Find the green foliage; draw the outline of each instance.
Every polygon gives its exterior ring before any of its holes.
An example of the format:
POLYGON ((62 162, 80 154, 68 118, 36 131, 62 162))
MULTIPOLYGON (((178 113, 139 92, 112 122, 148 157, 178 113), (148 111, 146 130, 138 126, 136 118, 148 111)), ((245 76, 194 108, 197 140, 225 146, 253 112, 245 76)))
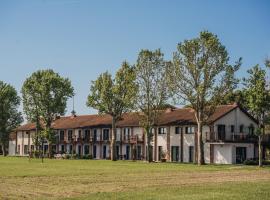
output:
POLYGON ((25 81, 22 88, 23 103, 24 111, 26 115, 28 120, 36 123, 37 133, 33 139, 34 139, 36 146, 41 145, 44 141, 45 138, 49 143, 53 141, 54 135, 54 131, 51 130, 51 125, 53 121, 57 116, 65 114, 67 100, 74 95, 74 90, 69 79, 63 78, 57 73, 50 69, 48 70, 40 70, 34 73, 28 78, 25 81), (40 132, 42 125, 46 126, 45 127, 44 131, 40 132))
POLYGON ((264 124, 267 115, 265 115, 269 112, 270 106, 270 92, 267 85, 266 78, 266 71, 263 69, 259 67, 259 64, 248 70, 249 77, 248 78, 244 78, 245 88, 248 109, 259 122, 261 125, 264 124))
POLYGON ((200 33, 200 37, 189 40, 185 40, 183 43, 179 43, 177 49, 173 56, 173 64, 171 69, 170 86, 176 98, 184 101, 184 103, 189 103, 196 112, 201 110, 201 115, 200 120, 205 122, 211 113, 214 109, 209 109, 215 107, 225 95, 234 90, 238 81, 235 77, 235 73, 239 68, 241 64, 241 59, 238 60, 234 66, 228 64, 229 58, 226 48, 221 44, 217 36, 209 32, 205 31, 200 33))
POLYGON ((106 72, 100 75, 97 80, 93 81, 90 89, 90 93, 87 102, 87 106, 92 107, 98 110, 100 114, 108 114, 112 116, 112 129, 111 152, 111 159, 116 161, 116 148, 115 144, 116 132, 116 122, 121 120, 122 114, 130 111, 134 108, 134 104, 137 88, 135 81, 136 77, 134 67, 130 66, 127 62, 123 62, 121 68, 117 72, 114 79, 112 77, 108 72, 106 72))
POLYGON ((9 135, 23 120, 22 116, 18 109, 20 103, 20 99, 15 88, 10 85, 0 81, 0 143, 3 147, 4 153, 5 156, 6 154, 6 148, 8 147, 9 135))
POLYGON ((190 40, 186 40, 182 43, 178 43, 177 50, 173 55, 173 63, 170 70, 170 88, 176 100, 179 101, 179 98, 184 103, 188 103, 195 111, 195 117, 197 121, 198 129, 198 147, 197 147, 199 156, 198 163, 202 164, 204 161, 202 138, 202 125, 206 123, 208 119, 213 113, 217 105, 220 104, 222 98, 235 89, 238 81, 235 77, 235 73, 239 68, 241 64, 241 58, 236 62, 234 66, 228 64, 229 58, 226 48, 222 45, 217 36, 207 31, 201 32, 199 37, 190 40))
POLYGON ((87 106, 92 107, 98 110, 100 114, 108 114, 114 117, 118 120, 121 118, 122 114, 128 112, 134 108, 134 102, 137 89, 135 83, 135 74, 134 67, 130 66, 127 62, 123 62, 121 68, 118 70, 114 80, 109 72, 106 72, 100 75, 97 80, 93 81, 90 89, 90 93, 88 97, 87 106))
POLYGON ((165 105, 168 98, 169 98, 168 85, 168 80, 169 66, 171 63, 164 60, 164 56, 159 49, 154 51, 146 50, 141 50, 138 56, 136 67, 136 80, 138 87, 137 99, 136 103, 136 107, 140 112, 140 123, 144 128, 148 138, 148 156, 150 162, 152 160, 151 155, 152 148, 150 142, 152 141, 153 133, 152 128, 158 124, 158 120, 160 113, 161 108, 165 105))
POLYGON ((258 120, 259 126, 256 130, 255 134, 258 136, 259 154, 259 166, 262 166, 262 151, 261 144, 262 136, 264 135, 265 131, 265 125, 268 119, 270 108, 270 93, 269 88, 267 84, 266 77, 266 71, 263 69, 259 67, 259 64, 248 70, 249 77, 244 79, 245 87, 245 91, 247 100, 247 104, 249 112, 258 120))

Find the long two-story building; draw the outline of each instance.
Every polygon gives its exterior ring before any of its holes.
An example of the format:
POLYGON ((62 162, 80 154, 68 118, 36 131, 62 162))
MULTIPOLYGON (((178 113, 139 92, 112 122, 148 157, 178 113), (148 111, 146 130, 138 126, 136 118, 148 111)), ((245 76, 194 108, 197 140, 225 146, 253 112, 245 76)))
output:
MULTIPOLYGON (((254 135, 254 131, 257 126, 256 120, 244 110, 236 104, 219 106, 209 119, 208 124, 203 127, 203 137, 206 163, 227 164, 242 163, 245 159, 257 158, 257 141, 254 135)), ((83 115, 77 116, 60 117, 52 123, 52 128, 55 130, 57 138, 56 143, 52 145, 52 150, 56 153, 86 155, 90 155, 95 159, 108 159, 110 155, 111 125, 111 117, 108 115, 83 115)), ((153 130, 154 137, 152 142, 153 148, 153 157, 155 161, 160 161, 165 154, 167 161, 178 162, 193 162, 196 157, 196 123, 193 110, 189 108, 179 108, 181 109, 167 108, 161 115, 158 124, 153 130)), ((117 156, 118 159, 129 160, 133 159, 140 160, 147 159, 147 139, 144 129, 140 126, 138 113, 128 113, 123 115, 123 119, 117 123, 117 132, 116 136, 117 156)), ((34 151, 33 138, 35 132, 35 124, 29 123, 17 128, 16 132, 12 134, 9 144, 9 154, 14 155, 27 156, 29 153, 34 151)), ((44 144, 44 151, 48 152, 48 145, 44 144)))

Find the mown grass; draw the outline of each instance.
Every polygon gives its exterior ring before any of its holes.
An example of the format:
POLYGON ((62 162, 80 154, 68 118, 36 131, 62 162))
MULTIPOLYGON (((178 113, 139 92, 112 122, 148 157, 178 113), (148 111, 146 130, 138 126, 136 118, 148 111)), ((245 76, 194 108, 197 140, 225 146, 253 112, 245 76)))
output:
POLYGON ((33 159, 29 162, 27 158, 20 158, 10 157, 6 158, 0 157, 0 198, 9 199, 65 199, 69 198, 74 199, 237 199, 270 199, 270 168, 266 167, 262 169, 252 166, 226 165, 214 165, 198 166, 191 164, 161 163, 156 163, 150 164, 142 162, 122 161, 115 162, 100 160, 51 160, 45 159, 44 164, 38 159, 33 159))

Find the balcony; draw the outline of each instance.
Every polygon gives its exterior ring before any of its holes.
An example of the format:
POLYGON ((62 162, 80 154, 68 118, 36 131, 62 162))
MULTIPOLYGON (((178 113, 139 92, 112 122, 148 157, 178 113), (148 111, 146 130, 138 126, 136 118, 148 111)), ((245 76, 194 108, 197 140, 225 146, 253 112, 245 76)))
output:
POLYGON ((128 136, 126 137, 124 136, 122 141, 125 143, 130 143, 135 144, 133 143, 143 142, 144 140, 144 135, 137 135, 133 136, 128 136))
POLYGON ((256 142, 257 140, 256 136, 249 135, 248 133, 237 133, 239 134, 231 133, 223 133, 213 132, 211 133, 206 133, 206 142, 216 143, 233 142, 241 142, 239 143, 248 142, 256 142))

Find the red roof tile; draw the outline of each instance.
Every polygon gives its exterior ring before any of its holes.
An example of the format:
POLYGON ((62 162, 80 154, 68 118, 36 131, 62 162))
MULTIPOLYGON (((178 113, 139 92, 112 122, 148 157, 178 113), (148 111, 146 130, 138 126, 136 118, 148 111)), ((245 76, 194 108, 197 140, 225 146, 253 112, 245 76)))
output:
MULTIPOLYGON (((107 126, 111 126, 111 120, 112 120, 111 116, 105 114, 101 115, 94 114, 96 115, 84 115, 73 117, 72 116, 62 117, 59 119, 55 120, 52 126, 55 129, 68 129, 88 127, 107 126)), ((195 124, 196 122, 194 112, 191 108, 182 108, 178 109, 174 109, 169 112, 165 111, 160 117, 159 122, 160 125, 175 124, 195 124)), ((117 125, 118 127, 131 126, 139 126, 139 118, 138 113, 127 113, 123 115, 123 119, 118 122, 117 125)), ((215 111, 213 115, 209 118, 209 122, 213 122, 225 115, 234 109, 239 106, 235 105, 228 105, 218 106, 215 111)), ((17 131, 24 130, 35 130, 35 123, 28 123, 17 128, 17 131)))

